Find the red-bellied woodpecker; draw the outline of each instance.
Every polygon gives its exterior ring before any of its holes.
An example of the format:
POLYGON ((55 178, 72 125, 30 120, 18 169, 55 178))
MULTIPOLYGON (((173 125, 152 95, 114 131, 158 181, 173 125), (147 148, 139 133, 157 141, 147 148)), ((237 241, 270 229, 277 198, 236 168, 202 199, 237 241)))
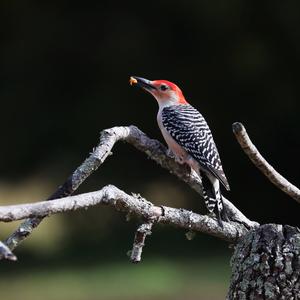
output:
POLYGON ((157 100, 159 107, 157 118, 158 124, 166 143, 178 162, 188 164, 191 168, 192 172, 195 172, 201 179, 200 170, 205 175, 202 179, 203 187, 203 194, 207 208, 211 212, 215 211, 220 225, 222 226, 222 219, 227 221, 227 215, 224 208, 222 197, 220 190, 220 181, 226 189, 229 190, 229 185, 223 170, 219 154, 210 130, 203 116, 192 106, 185 100, 182 92, 177 85, 165 80, 157 80, 151 81, 140 77, 132 76, 130 79, 130 84, 134 84, 142 88, 153 95, 157 100))

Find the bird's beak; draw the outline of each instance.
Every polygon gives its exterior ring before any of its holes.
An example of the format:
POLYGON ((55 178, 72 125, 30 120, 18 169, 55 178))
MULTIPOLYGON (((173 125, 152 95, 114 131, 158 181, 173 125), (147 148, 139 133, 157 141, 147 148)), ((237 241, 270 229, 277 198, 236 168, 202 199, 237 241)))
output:
POLYGON ((130 85, 135 85, 144 89, 148 91, 155 90, 156 88, 151 82, 151 81, 140 77, 132 76, 131 76, 129 81, 130 83, 130 85))

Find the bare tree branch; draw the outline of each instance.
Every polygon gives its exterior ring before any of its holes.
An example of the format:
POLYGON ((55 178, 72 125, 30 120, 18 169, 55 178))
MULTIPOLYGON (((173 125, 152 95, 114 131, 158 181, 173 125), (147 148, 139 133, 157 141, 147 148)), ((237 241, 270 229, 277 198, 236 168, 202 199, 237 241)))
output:
POLYGON ((136 215, 146 220, 157 220, 156 223, 168 224, 185 229, 208 234, 218 237, 227 241, 234 242, 240 237, 249 231, 241 224, 233 222, 224 222, 224 228, 220 227, 216 219, 206 215, 202 215, 183 209, 179 209, 163 206, 155 206, 150 202, 138 195, 129 195, 123 191, 112 185, 108 185, 98 191, 46 201, 38 202, 34 203, 5 206, 0 206, 0 220, 7 222, 21 219, 33 216, 48 216, 54 214, 81 209, 100 204, 106 204, 112 206, 117 210, 136 215))
POLYGON ((0 257, 8 260, 15 261, 17 260, 17 258, 12 252, 5 244, 0 241, 0 257))
MULTIPOLYGON (((119 141, 125 141, 146 154, 164 168, 168 170, 191 187, 202 196, 202 186, 197 177, 193 176, 187 167, 179 164, 172 158, 168 156, 166 147, 159 142, 148 137, 135 126, 130 126, 126 127, 116 127, 102 131, 99 144, 90 155, 74 172, 63 185, 59 187, 57 191, 47 199, 50 200, 60 198, 70 195, 95 171, 99 168, 99 167, 111 153, 114 144, 119 141)), ((33 230, 40 224, 44 216, 39 215, 39 217, 34 216, 22 223, 19 227, 4 243, 12 250, 21 242, 30 235, 33 230)), ((227 209, 228 214, 231 219, 244 224, 249 228, 255 227, 259 224, 251 221, 244 216, 234 205, 224 198, 224 202, 227 209)))
POLYGON ((233 124, 233 131, 239 143, 246 154, 257 168, 277 187, 287 194, 299 203, 300 203, 300 190, 296 186, 291 183, 275 170, 264 158, 259 152, 255 146, 250 139, 244 127, 241 123, 237 122, 233 124))
POLYGON ((133 263, 137 263, 141 261, 141 259, 143 248, 145 244, 145 240, 147 235, 151 235, 152 232, 151 231, 153 224, 153 222, 149 221, 149 222, 141 224, 136 231, 134 240, 133 247, 131 251, 130 258, 133 263))

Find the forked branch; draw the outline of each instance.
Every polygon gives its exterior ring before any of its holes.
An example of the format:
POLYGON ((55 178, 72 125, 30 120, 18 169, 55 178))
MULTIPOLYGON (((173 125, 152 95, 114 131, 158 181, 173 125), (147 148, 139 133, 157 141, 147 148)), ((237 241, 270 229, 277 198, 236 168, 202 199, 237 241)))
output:
MULTIPOLYGON (((135 126, 130 126, 126 127, 116 127, 102 131, 99 144, 90 155, 73 173, 62 186, 60 186, 56 192, 48 198, 48 200, 57 199, 71 195, 91 174, 97 170, 110 154, 115 143, 119 141, 124 141, 132 145, 139 150, 145 153, 162 167, 168 170, 190 186, 197 192, 202 195, 201 183, 196 176, 193 176, 188 168, 177 163, 172 157, 168 156, 166 147, 156 140, 151 139, 135 126)), ((33 217, 23 222, 19 227, 4 243, 12 250, 19 245, 20 242, 27 238, 43 219, 43 215, 32 215, 33 217)), ((258 224, 249 220, 231 203, 227 199, 223 199, 230 219, 245 225, 249 228, 256 227, 258 224)))

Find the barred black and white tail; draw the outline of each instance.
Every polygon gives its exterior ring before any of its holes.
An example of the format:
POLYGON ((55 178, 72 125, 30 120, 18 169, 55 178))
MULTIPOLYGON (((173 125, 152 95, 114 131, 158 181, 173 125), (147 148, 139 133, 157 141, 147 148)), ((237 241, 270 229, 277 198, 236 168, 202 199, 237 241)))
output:
POLYGON ((207 208, 210 213, 215 212, 220 226, 223 227, 223 222, 221 221, 228 221, 228 218, 223 202, 219 183, 213 184, 210 179, 203 175, 202 180, 203 190, 202 190, 205 203, 207 208))

